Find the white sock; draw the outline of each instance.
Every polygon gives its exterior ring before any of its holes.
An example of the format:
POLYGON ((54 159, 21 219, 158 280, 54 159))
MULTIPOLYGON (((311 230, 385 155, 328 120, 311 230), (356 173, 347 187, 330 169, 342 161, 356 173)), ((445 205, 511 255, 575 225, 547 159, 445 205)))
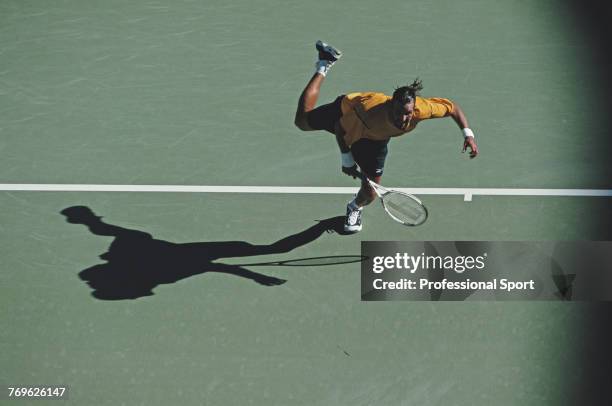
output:
POLYGON ((355 198, 350 202, 349 201, 348 205, 351 210, 362 210, 363 208, 358 205, 356 201, 356 198, 355 198))
POLYGON ((328 71, 331 66, 328 61, 324 60, 318 60, 316 63, 316 73, 320 73, 325 77, 328 71))

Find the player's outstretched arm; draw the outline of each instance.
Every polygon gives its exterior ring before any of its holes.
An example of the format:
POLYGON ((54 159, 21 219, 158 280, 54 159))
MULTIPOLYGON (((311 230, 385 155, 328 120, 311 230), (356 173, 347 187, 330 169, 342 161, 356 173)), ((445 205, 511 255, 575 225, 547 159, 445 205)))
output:
POLYGON ((479 153, 477 145, 475 141, 474 133, 469 127, 467 119, 463 111, 457 103, 453 103, 454 107, 453 111, 450 115, 459 127, 464 135, 464 141, 463 145, 462 152, 465 152, 469 147, 470 151, 469 154, 471 159, 475 158, 479 153))

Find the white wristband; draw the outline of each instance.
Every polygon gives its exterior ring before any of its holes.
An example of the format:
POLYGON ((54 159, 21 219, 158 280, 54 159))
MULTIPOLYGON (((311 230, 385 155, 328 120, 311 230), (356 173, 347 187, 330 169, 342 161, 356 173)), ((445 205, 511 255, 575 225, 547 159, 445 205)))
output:
POLYGON ((341 156, 342 166, 345 167, 349 168, 354 166, 355 165, 355 161, 354 160, 351 152, 350 151, 346 153, 341 153, 341 156))
POLYGON ((466 127, 462 129, 462 134, 463 132, 464 138, 466 138, 470 137, 474 138, 474 134, 472 130, 471 129, 466 127))

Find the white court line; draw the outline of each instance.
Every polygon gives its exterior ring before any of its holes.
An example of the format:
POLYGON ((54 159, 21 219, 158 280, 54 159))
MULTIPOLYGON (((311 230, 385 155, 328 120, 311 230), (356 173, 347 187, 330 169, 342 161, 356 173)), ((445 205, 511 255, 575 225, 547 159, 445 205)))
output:
MULTIPOLYGON (((51 192, 161 192, 184 193, 251 193, 274 194, 351 194, 356 193, 358 187, 295 187, 273 186, 216 186, 162 185, 118 185, 86 184, 0 184, 0 191, 28 191, 51 192)), ((521 196, 612 197, 612 190, 602 189, 557 189, 515 188, 388 188, 416 195, 463 195, 465 201, 471 201, 473 196, 521 196)))

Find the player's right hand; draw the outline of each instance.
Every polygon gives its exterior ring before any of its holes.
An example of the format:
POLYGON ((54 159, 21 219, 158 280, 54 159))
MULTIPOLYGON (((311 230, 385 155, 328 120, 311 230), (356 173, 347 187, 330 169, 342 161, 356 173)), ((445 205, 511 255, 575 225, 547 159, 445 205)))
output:
POLYGON ((342 172, 347 175, 353 177, 353 179, 361 178, 361 174, 356 164, 354 166, 348 167, 342 166, 342 172))

